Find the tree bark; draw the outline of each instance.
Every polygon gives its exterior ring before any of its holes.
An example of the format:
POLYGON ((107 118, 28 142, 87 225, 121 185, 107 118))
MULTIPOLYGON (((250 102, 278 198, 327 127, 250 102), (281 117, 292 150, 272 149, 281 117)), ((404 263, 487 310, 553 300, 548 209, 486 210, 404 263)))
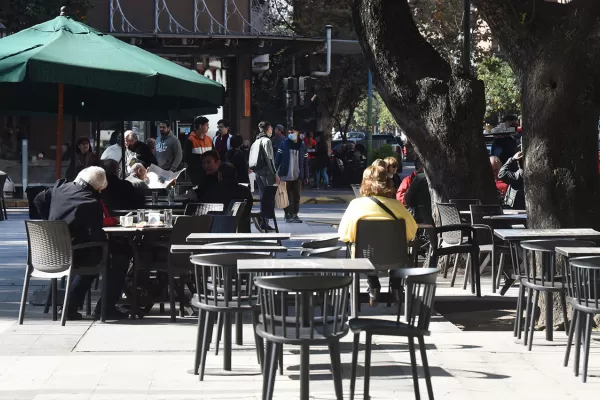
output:
POLYGON ((353 7, 354 24, 363 53, 369 64, 377 87, 385 103, 399 126, 407 135, 424 164, 433 202, 445 202, 452 198, 478 198, 485 204, 497 203, 497 193, 482 134, 482 123, 485 109, 484 84, 472 76, 469 71, 454 71, 450 65, 420 34, 406 0, 355 0, 353 7))
MULTIPOLYGON (((597 38, 600 31, 600 2, 593 0, 574 0, 567 5, 541 1, 473 0, 507 55, 508 60, 520 79, 523 115, 524 181, 529 228, 600 228, 600 183, 598 173, 598 119, 600 108, 598 80, 600 76, 597 66, 600 61, 600 54, 597 38)), ((541 315, 537 326, 546 326, 544 297, 540 303, 541 315)), ((555 325, 563 321, 555 298, 554 307, 555 325)))

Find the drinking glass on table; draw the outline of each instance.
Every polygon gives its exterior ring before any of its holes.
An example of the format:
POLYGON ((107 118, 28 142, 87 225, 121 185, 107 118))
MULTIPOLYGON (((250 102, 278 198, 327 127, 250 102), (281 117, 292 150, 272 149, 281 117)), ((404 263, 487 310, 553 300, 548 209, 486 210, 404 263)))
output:
POLYGON ((152 190, 152 203, 153 205, 157 205, 158 203, 158 191, 154 190, 153 192, 152 190))
POLYGON ((138 209, 137 212, 137 222, 138 224, 144 222, 145 222, 145 210, 143 209, 138 209))
POLYGON ((164 222, 166 227, 170 227, 172 226, 172 222, 173 216, 172 209, 165 209, 164 212, 164 222))

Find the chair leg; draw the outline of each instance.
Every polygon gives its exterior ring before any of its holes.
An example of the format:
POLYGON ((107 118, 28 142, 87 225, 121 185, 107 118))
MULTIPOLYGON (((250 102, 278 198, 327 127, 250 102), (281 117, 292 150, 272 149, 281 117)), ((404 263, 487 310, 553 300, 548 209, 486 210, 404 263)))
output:
POLYGON ((343 400, 342 374, 341 366, 340 353, 340 348, 338 340, 333 342, 329 343, 329 350, 332 370, 332 374, 336 396, 337 400, 343 400))
POLYGON ((101 322, 105 322, 107 318, 108 310, 108 268, 109 268, 108 264, 105 264, 103 271, 100 278, 102 280, 101 287, 101 322))
POLYGON ((471 260, 471 255, 469 254, 468 253, 465 271, 463 285, 463 290, 466 290, 467 285, 471 279, 472 277, 472 270, 476 267, 473 265, 471 265, 475 262, 471 260))
POLYGON ((418 375, 416 361, 416 354, 414 342, 414 337, 409 337, 408 340, 409 350, 411 362, 411 366, 415 395, 415 399, 420 400, 420 396, 418 379, 418 375))
POLYGON ((264 365, 263 354, 264 356, 264 342, 262 338, 256 332, 256 328, 258 324, 259 320, 259 311, 255 309, 252 312, 252 322, 255 342, 255 346, 257 354, 257 361, 262 368, 264 365))
POLYGON ((450 255, 446 255, 445 257, 444 255, 444 276, 443 274, 444 279, 447 279, 447 276, 449 271, 449 267, 450 255))
POLYGON ((517 301, 517 309, 515 317, 514 328, 514 336, 520 340, 522 335, 523 327, 523 316, 525 296, 525 288, 523 285, 519 285, 519 291, 517 301))
POLYGON ((279 373, 282 377, 284 375, 283 356, 283 345, 279 345, 278 348, 278 367, 279 373))
POLYGON ((49 312, 52 300, 52 295, 51 284, 50 287, 49 286, 48 291, 44 308, 43 312, 44 314, 48 314, 49 312))
POLYGON ((563 321, 565 332, 568 336, 568 331, 570 330, 567 312, 567 307, 565 294, 566 293, 563 292, 559 293, 559 298, 560 300, 563 319, 563 321))
POLYGON ((30 281, 30 276, 33 268, 31 266, 27 265, 25 273, 23 289, 21 301, 20 305, 18 321, 19 325, 22 325, 23 323, 25 311, 25 306, 26 306, 28 290, 30 281))
POLYGON ((496 294, 495 276, 496 278, 496 264, 495 260, 496 260, 495 246, 493 245, 492 244, 491 261, 491 268, 492 288, 492 292, 496 294))
POLYGON ((457 274, 457 270, 459 258, 460 255, 456 253, 455 258, 454 265, 451 279, 450 286, 453 287, 454 287, 455 282, 457 274))
POLYGON ((496 281, 496 288, 500 288, 500 285, 501 279, 505 264, 505 255, 503 252, 500 256, 500 260, 499 265, 497 270, 496 281))
POLYGON ((276 381, 277 355, 279 346, 272 342, 266 341, 266 345, 265 364, 263 376, 263 400, 270 400, 273 398, 275 379, 276 381))
POLYGON ((200 359, 203 347, 203 330, 204 330, 206 314, 204 310, 199 309, 198 317, 197 332, 197 339, 195 351, 194 375, 198 375, 198 371, 200 363, 200 359))
POLYGON ((174 272, 170 265, 168 267, 168 288, 170 312, 170 316, 171 322, 175 322, 177 314, 175 296, 175 290, 174 286, 175 282, 174 272))
POLYGON ((92 299, 91 297, 92 291, 91 287, 90 290, 87 291, 86 297, 86 316, 92 315, 91 314, 91 305, 92 299))
POLYGON ((206 317, 204 327, 204 332, 202 344, 202 349, 200 363, 199 380, 203 382, 206 360, 210 344, 210 340, 212 336, 214 321, 215 313, 211 312, 206 312, 206 317))
POLYGON ((477 297, 481 297, 481 272, 479 268, 475 263, 475 260, 479 260, 480 252, 474 252, 471 256, 472 286, 471 290, 477 297))
POLYGON ((540 291, 536 290, 534 292, 534 296, 533 300, 532 309, 530 317, 530 330, 529 334, 530 334, 528 346, 528 350, 531 352, 534 333, 535 321, 535 309, 539 299, 540 291))
POLYGON ((579 376, 579 367, 580 355, 581 339, 581 335, 583 328, 583 323, 582 319, 586 317, 580 312, 576 321, 575 334, 575 344, 574 367, 574 374, 576 377, 579 376))
POLYGON ((240 312, 235 314, 236 337, 236 345, 241 346, 243 345, 243 313, 240 312))
POLYGON ((310 396, 309 392, 310 380, 309 370, 310 364, 310 347, 307 345, 301 345, 300 354, 300 400, 309 400, 310 396))
POLYGON ((72 269, 69 269, 69 272, 67 276, 65 291, 63 302, 62 312, 61 319, 61 326, 65 326, 67 318, 69 301, 70 295, 70 287, 72 283, 72 269))
POLYGON ((369 395, 370 377, 371 355, 372 335, 367 332, 366 335, 365 350, 364 381, 363 400, 369 400, 370 396, 369 395))
POLYGON ((564 367, 567 367, 569 362, 570 354, 575 327, 577 319, 578 319, 579 313, 578 311, 574 309, 573 312, 573 317, 569 326, 568 339, 567 345, 565 353, 564 364, 563 362, 564 367))
POLYGON ((587 382, 588 366, 590 347, 590 342, 592 330, 592 318, 593 318, 592 314, 586 314, 586 321, 584 341, 584 346, 583 371, 582 380, 585 384, 586 380, 587 382))
POLYGON ((526 301, 526 308, 524 324, 524 344, 526 347, 528 343, 529 333, 529 319, 532 313, 532 308, 533 290, 529 288, 527 291, 527 295, 526 300, 524 297, 523 301, 526 301))
POLYGON ((219 345, 221 340, 224 322, 224 314, 222 313, 218 313, 217 322, 217 334, 215 346, 215 355, 218 356, 219 349, 219 345))
POLYGON ((354 334, 354 338, 353 343, 351 372, 350 393, 350 400, 354 400, 355 389, 356 379, 357 365, 359 349, 359 342, 360 334, 354 334))
POLYGON ((51 279, 51 286, 52 300, 51 298, 52 306, 52 320, 57 322, 58 318, 57 301, 58 291, 57 289, 58 283, 57 279, 51 279))
POLYGON ((428 394, 429 400, 433 400, 434 398, 431 380, 431 376, 428 363, 425 344, 423 336, 418 336, 418 340, 424 372, 425 374, 426 383, 428 394))

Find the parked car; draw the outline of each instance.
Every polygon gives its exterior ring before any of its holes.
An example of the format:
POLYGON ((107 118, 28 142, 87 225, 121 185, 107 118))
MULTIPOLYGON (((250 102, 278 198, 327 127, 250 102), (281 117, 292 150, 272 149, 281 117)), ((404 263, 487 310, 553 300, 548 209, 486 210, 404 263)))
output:
POLYGON ((362 132, 348 132, 347 134, 347 138, 350 139, 357 139, 359 140, 366 139, 366 134, 362 132))

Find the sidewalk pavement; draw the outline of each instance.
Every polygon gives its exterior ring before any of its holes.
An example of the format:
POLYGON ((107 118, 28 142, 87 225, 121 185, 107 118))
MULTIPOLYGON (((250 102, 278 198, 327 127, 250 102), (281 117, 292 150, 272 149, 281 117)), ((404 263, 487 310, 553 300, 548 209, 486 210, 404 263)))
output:
MULTIPOLYGON (((108 400, 129 399, 140 400, 221 399, 252 400, 261 398, 262 379, 256 358, 249 318, 244 325, 244 346, 233 345, 232 372, 222 372, 222 353, 215 357, 213 345, 208 356, 205 380, 201 382, 191 373, 196 339, 196 317, 179 318, 177 323, 169 323, 168 313, 161 315, 156 306, 151 315, 141 320, 100 323, 89 320, 70 322, 64 327, 40 312, 43 307, 28 307, 24 326, 15 323, 21 293, 26 252, 23 216, 12 215, 10 220, 0 222, 0 399, 70 400, 79 399, 108 400)), ((596 332, 591 344, 590 373, 587 385, 573 375, 572 367, 564 368, 562 364, 566 338, 564 332, 555 332, 555 342, 545 342, 542 332, 536 332, 533 351, 528 352, 521 342, 513 338, 512 332, 462 331, 439 314, 431 322, 431 335, 425 341, 436 399, 468 400, 545 399, 591 399, 600 392, 600 348, 596 332)), ((406 339, 374 336, 370 392, 371 400, 413 398, 413 385, 406 339)), ((314 347, 310 354, 311 372, 310 392, 312 399, 335 399, 327 348, 314 347)), ((284 374, 276 376, 275 399, 297 399, 299 392, 299 350, 287 345, 284 349, 284 374)), ((315 236, 336 231, 326 224, 281 224, 281 231, 315 236)), ((307 206, 300 211, 303 218, 336 218, 344 209, 339 205, 307 206)), ((344 396, 348 398, 352 340, 349 334, 342 340, 341 351, 344 396)), ((384 304, 373 307, 362 304, 361 315, 395 320, 395 309, 384 304)), ((452 288, 441 279, 437 296, 438 303, 452 296, 472 297, 460 288, 452 288)), ((362 398, 364 367, 364 337, 360 349, 356 398, 362 398)), ((492 297, 489 279, 482 279, 483 298, 492 297)), ((419 367, 421 395, 426 398, 423 370, 419 367)), ((46 282, 35 280, 33 290, 46 282)))

